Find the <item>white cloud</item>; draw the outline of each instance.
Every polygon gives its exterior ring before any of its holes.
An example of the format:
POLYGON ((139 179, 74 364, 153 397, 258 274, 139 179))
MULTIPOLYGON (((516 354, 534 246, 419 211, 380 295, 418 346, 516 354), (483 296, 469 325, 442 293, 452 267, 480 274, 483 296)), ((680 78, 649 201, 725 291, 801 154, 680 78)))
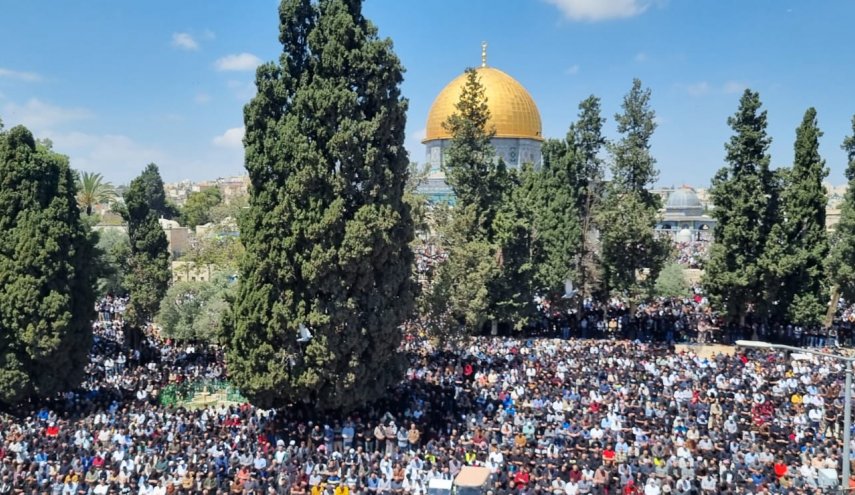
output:
POLYGON ((104 174, 109 180, 120 183, 126 182, 139 172, 148 163, 154 162, 158 164, 164 169, 174 165, 160 149, 138 143, 128 136, 117 134, 90 134, 76 131, 70 132, 57 132, 47 131, 43 134, 54 142, 54 149, 69 156, 71 166, 78 170, 85 170, 104 174))
POLYGON ((243 82, 235 80, 229 80, 226 84, 228 88, 232 89, 237 99, 245 102, 255 96, 257 89, 254 81, 247 82, 243 82))
POLYGON ((646 62, 648 59, 648 55, 644 52, 640 52, 635 55, 634 60, 635 62, 640 63, 646 62))
POLYGON ((579 73, 580 67, 578 64, 575 64, 565 69, 564 73, 568 75, 576 75, 579 73))
POLYGON ((649 4, 646 0, 545 0, 549 3, 559 8, 566 17, 574 21, 592 21, 592 22, 612 19, 633 17, 642 13, 648 8, 649 4))
POLYGON ((32 129, 39 130, 50 128, 63 123, 91 118, 93 114, 86 108, 64 108, 49 104, 35 98, 31 98, 23 105, 9 103, 3 107, 3 115, 9 123, 24 125, 32 129))
POLYGON ((243 147, 243 142, 242 142, 245 132, 244 127, 238 127, 236 128, 231 128, 225 131, 224 134, 217 136, 211 142, 218 147, 234 149, 239 149, 243 147))
POLYGON ((249 71, 253 70, 263 62, 255 55, 245 52, 238 54, 228 55, 215 61, 215 66, 218 71, 249 71))
POLYGON ((18 71, 0 67, 0 78, 11 79, 26 82, 39 82, 43 80, 43 77, 39 74, 32 72, 18 71))
POLYGON ((194 97, 194 102, 198 104, 203 105, 209 103, 211 100, 211 96, 208 94, 204 92, 198 92, 194 97))
POLYGON ((199 49, 199 45, 192 35, 188 33, 174 33, 172 36, 172 46, 184 50, 191 51, 195 51, 199 49))
POLYGON ((700 82, 688 85, 686 88, 687 93, 692 96, 701 96, 709 93, 710 89, 710 85, 705 81, 700 82))
POLYGON ((741 82, 735 81, 729 81, 724 84, 723 90, 725 94, 729 94, 742 93, 747 87, 747 85, 741 82))
POLYGON ((697 97, 712 94, 734 94, 742 92, 748 85, 738 81, 728 81, 722 84, 712 83, 705 81, 695 83, 689 84, 677 84, 676 87, 684 91, 690 96, 697 97))
POLYGON ((215 33, 209 29, 205 29, 202 33, 202 38, 208 41, 214 40, 216 37, 215 33))

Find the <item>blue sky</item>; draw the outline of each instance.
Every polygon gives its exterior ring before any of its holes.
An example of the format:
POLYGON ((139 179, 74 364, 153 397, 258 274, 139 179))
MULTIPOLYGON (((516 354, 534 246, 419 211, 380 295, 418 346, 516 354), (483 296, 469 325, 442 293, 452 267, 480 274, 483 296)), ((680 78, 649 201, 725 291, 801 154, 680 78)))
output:
MULTIPOLYGON (((634 76, 651 88, 659 127, 653 139, 653 151, 661 170, 660 185, 705 185, 722 163, 729 130, 725 120, 736 110, 739 95, 746 86, 759 91, 769 115, 773 165, 790 164, 795 130, 807 106, 816 106, 825 135, 820 146, 831 172, 829 181, 842 184, 846 158, 839 147, 855 112, 855 51, 851 47, 851 19, 855 18, 855 2, 844 0, 813 2, 790 0, 366 0, 364 12, 392 40, 406 70, 403 92, 410 102, 407 145, 413 160, 424 161, 421 139, 429 106, 442 87, 466 67, 480 63, 480 41, 489 42, 489 63, 517 78, 530 92, 541 110, 545 137, 562 137, 576 114, 578 102, 591 93, 602 97, 608 135, 614 136, 614 115, 634 76)), ((0 31, 0 114, 7 127, 24 122, 40 137, 51 137, 57 150, 70 156, 75 168, 100 172, 113 182, 125 183, 152 161, 159 164, 165 180, 201 180, 242 173, 242 106, 253 94, 254 67, 261 61, 275 59, 279 51, 276 1, 191 0, 119 2, 113 0, 4 2, 3 27, 0 31)))

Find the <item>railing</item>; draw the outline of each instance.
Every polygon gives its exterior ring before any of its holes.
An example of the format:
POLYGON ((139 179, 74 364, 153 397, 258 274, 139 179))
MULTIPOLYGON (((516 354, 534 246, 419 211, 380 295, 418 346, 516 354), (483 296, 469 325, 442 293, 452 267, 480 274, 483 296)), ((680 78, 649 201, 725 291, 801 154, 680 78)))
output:
POLYGON ((201 379, 197 380, 169 384, 162 389, 157 397, 160 404, 169 407, 182 407, 188 405, 196 399, 198 395, 205 393, 212 395, 219 394, 223 394, 224 398, 227 402, 242 403, 247 402, 246 398, 242 396, 239 390, 224 380, 210 379, 201 379))

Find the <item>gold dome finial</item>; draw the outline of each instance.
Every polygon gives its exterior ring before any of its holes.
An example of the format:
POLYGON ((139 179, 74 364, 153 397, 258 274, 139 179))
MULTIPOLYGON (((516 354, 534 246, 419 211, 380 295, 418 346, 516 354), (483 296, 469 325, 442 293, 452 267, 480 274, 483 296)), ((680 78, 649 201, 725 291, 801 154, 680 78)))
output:
POLYGON ((481 54, 481 67, 487 67, 487 47, 488 45, 486 41, 482 41, 481 46, 482 49, 481 54))

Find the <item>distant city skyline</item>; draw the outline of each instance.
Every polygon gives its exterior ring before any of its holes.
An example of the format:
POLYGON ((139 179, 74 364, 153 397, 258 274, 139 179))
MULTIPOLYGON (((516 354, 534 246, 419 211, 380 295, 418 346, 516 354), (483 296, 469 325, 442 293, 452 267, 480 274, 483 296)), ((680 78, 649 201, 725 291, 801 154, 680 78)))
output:
MULTIPOLYGON (((407 71, 402 90, 409 103, 406 144, 412 161, 425 162, 423 139, 428 109, 441 88, 468 67, 480 64, 481 41, 488 41, 488 64, 504 70, 523 84, 540 107, 544 137, 563 137, 582 99, 592 93, 602 98, 608 137, 615 137, 613 116, 635 76, 651 89, 659 127, 653 138, 653 152, 661 170, 659 185, 705 187, 724 160, 724 143, 732 133, 726 123, 746 86, 759 91, 768 115, 773 167, 790 164, 795 131, 807 106, 816 106, 822 131, 821 151, 831 172, 827 182, 842 185, 846 162, 839 144, 850 131, 855 102, 849 94, 855 74, 855 52, 848 48, 849 21, 855 13, 855 3, 839 0, 810 4, 793 0, 772 2, 647 0, 533 0, 405 2, 367 0, 363 12, 378 26, 381 37, 391 37, 407 71)), ((237 4, 226 0, 130 3, 104 0, 56 2, 36 1, 10 3, 3 11, 9 21, 0 32, 0 116, 7 127, 22 123, 32 128, 38 138, 51 138, 57 151, 69 155, 74 168, 100 173, 116 184, 126 183, 150 162, 158 163, 166 182, 209 179, 244 174, 241 143, 243 132, 242 106, 254 95, 254 68, 263 61, 274 60, 279 54, 277 0, 237 4)))

